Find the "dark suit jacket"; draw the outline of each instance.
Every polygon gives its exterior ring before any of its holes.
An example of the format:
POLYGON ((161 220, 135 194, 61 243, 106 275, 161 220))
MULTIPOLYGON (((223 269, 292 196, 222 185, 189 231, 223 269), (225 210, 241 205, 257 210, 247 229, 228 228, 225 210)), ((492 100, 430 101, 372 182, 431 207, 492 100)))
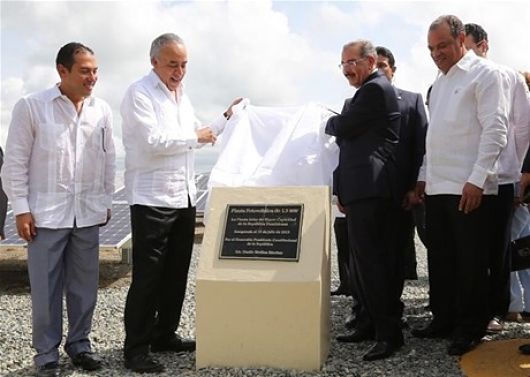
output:
POLYGON ((428 123, 421 94, 410 92, 395 87, 401 117, 399 139, 396 156, 396 162, 398 170, 398 191, 399 197, 403 197, 406 192, 414 188, 417 180, 418 173, 422 163, 425 152, 425 140, 428 123))
POLYGON ((395 91, 386 77, 379 72, 375 72, 369 76, 360 88, 356 92, 350 103, 340 115, 334 116, 329 119, 326 126, 326 133, 337 137, 337 143, 340 149, 339 163, 334 175, 334 191, 342 205, 347 205, 356 200, 370 198, 397 196, 395 152, 399 138, 400 116, 399 108, 395 91))

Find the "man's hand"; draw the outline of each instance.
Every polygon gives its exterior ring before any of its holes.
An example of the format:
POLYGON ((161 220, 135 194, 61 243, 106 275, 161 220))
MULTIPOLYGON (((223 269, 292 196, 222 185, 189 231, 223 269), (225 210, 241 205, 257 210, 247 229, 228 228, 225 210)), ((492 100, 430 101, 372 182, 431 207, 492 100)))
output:
POLYGON ((420 204, 424 202, 425 196, 425 190, 426 182, 424 181, 417 181, 414 191, 414 194, 417 199, 418 200, 419 200, 418 204, 420 204))
POLYGON ((406 210, 410 210, 415 206, 420 204, 424 201, 416 194, 416 190, 411 190, 406 193, 402 203, 402 207, 406 210))
POLYGON ((107 213, 106 220, 104 223, 99 224, 100 228, 102 226, 108 225, 106 224, 110 221, 111 217, 111 209, 107 209, 107 213))
POLYGON ((17 232, 20 238, 21 238, 28 242, 31 242, 33 238, 37 234, 36 231, 34 219, 31 213, 27 211, 27 213, 20 214, 16 216, 16 222, 17 232))
POLYGON ((210 127, 206 127, 198 129, 197 128, 196 133, 198 138, 198 142, 201 143, 210 143, 214 144, 217 138, 210 127))
POLYGON ((526 173, 522 173, 520 180, 519 195, 520 198, 523 198, 526 190, 530 185, 530 173, 528 172, 524 172, 526 173))
POLYGON ((240 103, 243 99, 244 98, 239 97, 234 100, 226 111, 225 111, 224 115, 228 120, 233 114, 233 109, 232 111, 233 106, 234 106, 240 103))
POLYGON ((459 203, 458 210, 463 212, 467 214, 479 207, 481 203, 483 193, 483 189, 476 186, 468 182, 466 182, 464 186, 462 191, 462 195, 461 199, 459 203))
POLYGON ((340 212, 344 214, 347 214, 347 210, 346 207, 342 206, 342 205, 337 199, 337 203, 336 204, 339 211, 340 212))

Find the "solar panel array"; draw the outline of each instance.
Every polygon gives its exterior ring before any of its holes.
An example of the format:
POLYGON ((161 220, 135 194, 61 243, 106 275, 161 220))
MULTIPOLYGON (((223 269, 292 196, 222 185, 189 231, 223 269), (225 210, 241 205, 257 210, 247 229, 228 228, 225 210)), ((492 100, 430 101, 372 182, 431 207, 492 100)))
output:
MULTIPOLYGON (((125 188, 123 187, 114 192, 113 199, 112 217, 108 224, 100 228, 100 248, 120 248, 131 239, 130 222, 130 213, 129 206, 127 202, 125 188)), ((18 237, 16 229, 13 211, 8 208, 5 230, 6 239, 0 242, 0 247, 21 247, 25 246, 26 242, 18 237)), ((197 213, 199 218, 203 216, 206 204, 208 191, 207 186, 209 174, 199 174, 195 177, 197 186, 197 213)))
POLYGON ((8 206, 8 211, 7 213, 4 232, 6 237, 0 244, 2 246, 23 246, 26 242, 18 237, 13 211, 8 206))

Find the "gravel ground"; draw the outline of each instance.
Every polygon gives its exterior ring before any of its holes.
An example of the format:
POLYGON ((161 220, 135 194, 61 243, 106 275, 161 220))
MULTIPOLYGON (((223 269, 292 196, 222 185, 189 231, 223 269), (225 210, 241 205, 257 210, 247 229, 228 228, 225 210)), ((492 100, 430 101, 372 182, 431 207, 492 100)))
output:
MULTIPOLYGON (((396 377, 415 376, 463 376, 459 369, 457 358, 446 356, 446 341, 421 340, 410 337, 409 329, 405 331, 405 346, 394 356, 384 360, 372 362, 362 362, 362 356, 371 343, 349 344, 340 344, 335 341, 336 334, 344 332, 343 323, 345 316, 349 313, 350 298, 342 297, 332 297, 331 308, 331 345, 330 354, 321 371, 312 373, 263 368, 241 369, 222 369, 212 368, 195 370, 195 354, 157 354, 156 356, 166 367, 166 372, 160 376, 321 376, 361 377, 374 376, 391 376, 396 377)), ((122 317, 129 280, 125 278, 116 281, 108 287, 100 289, 98 305, 94 318, 91 338, 96 352, 103 358, 105 365, 103 370, 91 373, 82 371, 74 367, 62 350, 61 365, 63 376, 128 376, 134 374, 123 368, 122 345, 124 337, 122 317)), ((34 375, 34 369, 32 363, 33 351, 31 347, 31 311, 30 298, 27 287, 19 289, 3 286, 0 290, 0 375, 14 377, 34 375)), ((425 250, 422 245, 417 243, 419 280, 407 282, 403 297, 406 307, 406 315, 411 326, 423 325, 430 315, 424 308, 427 303, 428 282, 426 276, 426 261, 425 250)), ((190 274, 190 279, 179 332, 181 336, 194 338, 195 304, 194 296, 195 286, 194 277, 200 246, 196 244, 190 274)), ((507 324, 505 331, 493 339, 530 338, 530 324, 507 324)), ((338 286, 338 277, 335 252, 332 258, 332 287, 338 286)))

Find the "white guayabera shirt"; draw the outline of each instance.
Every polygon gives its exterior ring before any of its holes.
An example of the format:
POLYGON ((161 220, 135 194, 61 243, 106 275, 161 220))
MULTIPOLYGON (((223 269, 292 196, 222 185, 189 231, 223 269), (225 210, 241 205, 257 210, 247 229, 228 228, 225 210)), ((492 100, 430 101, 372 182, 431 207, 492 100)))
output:
POLYGON ((74 104, 55 87, 30 95, 18 101, 14 108, 6 146, 5 161, 1 172, 3 187, 10 201, 15 215, 31 212, 34 217, 36 226, 53 229, 73 227, 75 220, 76 227, 85 227, 105 223, 107 215, 107 209, 111 208, 114 188, 115 156, 112 134, 112 113, 106 102, 94 97, 85 98, 80 114, 78 114, 74 104))
POLYGON ((522 75, 513 69, 498 65, 504 75, 504 92, 508 104, 509 110, 507 144, 500 154, 498 175, 499 179, 499 184, 509 184, 519 181, 522 165, 528 146, 530 139, 530 93, 522 75))
POLYGON ((485 195, 498 193, 498 161, 500 153, 506 144, 509 106, 504 92, 504 77, 497 65, 485 59, 477 57, 471 49, 445 74, 440 75, 433 85, 429 102, 430 120, 426 140, 426 155, 417 181, 427 181, 425 190, 428 195, 437 195, 444 194, 461 195, 464 184, 469 182, 483 189, 485 195))
MULTIPOLYGON (((199 147, 196 131, 200 126, 188 97, 180 91, 177 99, 152 70, 148 75, 131 85, 127 91, 121 105, 123 143, 126 154, 125 185, 129 205, 137 204, 170 208, 188 208, 188 196, 193 207, 196 203, 196 188, 194 178, 194 148, 199 147)), ((220 133, 227 121, 222 116, 210 126, 215 134, 220 133)))

